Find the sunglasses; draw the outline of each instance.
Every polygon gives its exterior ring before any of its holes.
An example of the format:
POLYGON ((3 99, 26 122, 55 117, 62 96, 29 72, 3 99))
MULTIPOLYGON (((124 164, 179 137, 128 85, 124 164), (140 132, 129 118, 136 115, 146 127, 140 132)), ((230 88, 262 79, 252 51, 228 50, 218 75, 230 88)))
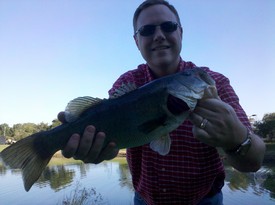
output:
POLYGON ((170 21, 165 21, 167 22, 164 22, 159 25, 145 25, 138 29, 135 33, 136 36, 138 33, 142 36, 146 36, 146 37, 150 36, 154 34, 157 26, 160 26, 161 30, 166 33, 171 33, 177 30, 178 26, 179 28, 180 26, 178 23, 170 21))

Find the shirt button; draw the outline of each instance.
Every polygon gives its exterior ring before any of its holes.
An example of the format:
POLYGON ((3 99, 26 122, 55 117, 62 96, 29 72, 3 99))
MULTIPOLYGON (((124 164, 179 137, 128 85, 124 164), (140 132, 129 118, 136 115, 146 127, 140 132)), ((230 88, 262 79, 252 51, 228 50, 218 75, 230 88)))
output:
POLYGON ((163 171, 165 171, 165 168, 160 169, 163 171))
POLYGON ((163 192, 166 192, 166 189, 163 189, 163 192))

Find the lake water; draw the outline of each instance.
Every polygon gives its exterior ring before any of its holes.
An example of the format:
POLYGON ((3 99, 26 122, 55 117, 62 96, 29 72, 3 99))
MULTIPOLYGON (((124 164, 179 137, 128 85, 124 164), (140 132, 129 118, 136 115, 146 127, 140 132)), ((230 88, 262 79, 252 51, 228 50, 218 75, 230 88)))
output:
MULTIPOLYGON (((48 167, 39 180, 31 189, 29 192, 25 192, 21 176, 20 170, 9 170, 0 165, 0 205, 37 205, 69 205, 70 199, 81 199, 81 196, 85 196, 85 204, 98 204, 102 205, 108 204, 129 205, 133 204, 133 188, 131 182, 131 177, 125 160, 121 162, 111 161, 102 163, 98 165, 88 164, 71 164, 59 166, 54 166, 48 167)), ((224 198, 224 205, 275 205, 275 165, 266 165, 256 174, 245 174, 237 171, 230 167, 226 167, 227 176, 223 190, 224 198)))

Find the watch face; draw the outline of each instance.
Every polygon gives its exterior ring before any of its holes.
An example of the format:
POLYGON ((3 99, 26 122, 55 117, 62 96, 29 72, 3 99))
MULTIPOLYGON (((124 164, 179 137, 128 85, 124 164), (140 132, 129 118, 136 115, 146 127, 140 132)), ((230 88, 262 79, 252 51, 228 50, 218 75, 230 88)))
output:
POLYGON ((239 155, 243 156, 246 155, 249 150, 251 146, 252 141, 251 137, 252 133, 248 128, 247 132, 248 131, 247 137, 245 141, 240 145, 236 148, 232 150, 226 150, 225 152, 228 154, 233 155, 231 154, 235 155, 239 155))
POLYGON ((246 155, 249 150, 251 146, 251 137, 249 136, 245 142, 240 146, 236 153, 242 156, 246 155))

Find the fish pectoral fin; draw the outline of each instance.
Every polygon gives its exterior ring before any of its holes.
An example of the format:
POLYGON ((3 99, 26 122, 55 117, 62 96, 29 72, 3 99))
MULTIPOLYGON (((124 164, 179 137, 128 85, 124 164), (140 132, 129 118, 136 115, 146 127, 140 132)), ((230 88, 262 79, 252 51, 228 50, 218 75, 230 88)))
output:
POLYGON ((165 136, 163 136, 155 140, 150 143, 150 148, 155 151, 159 153, 160 155, 164 155, 163 156, 168 154, 170 150, 171 143, 171 139, 169 135, 169 134, 165 136))
POLYGON ((85 97, 79 97, 69 102, 66 108, 65 109, 65 113, 64 111, 66 121, 68 122, 72 122, 79 118, 81 114, 91 107, 96 105, 103 101, 102 99, 88 96, 83 96, 85 97))
POLYGON ((206 87, 204 91, 203 99, 210 98, 215 98, 219 100, 221 100, 218 94, 216 86, 212 85, 210 85, 206 87))

